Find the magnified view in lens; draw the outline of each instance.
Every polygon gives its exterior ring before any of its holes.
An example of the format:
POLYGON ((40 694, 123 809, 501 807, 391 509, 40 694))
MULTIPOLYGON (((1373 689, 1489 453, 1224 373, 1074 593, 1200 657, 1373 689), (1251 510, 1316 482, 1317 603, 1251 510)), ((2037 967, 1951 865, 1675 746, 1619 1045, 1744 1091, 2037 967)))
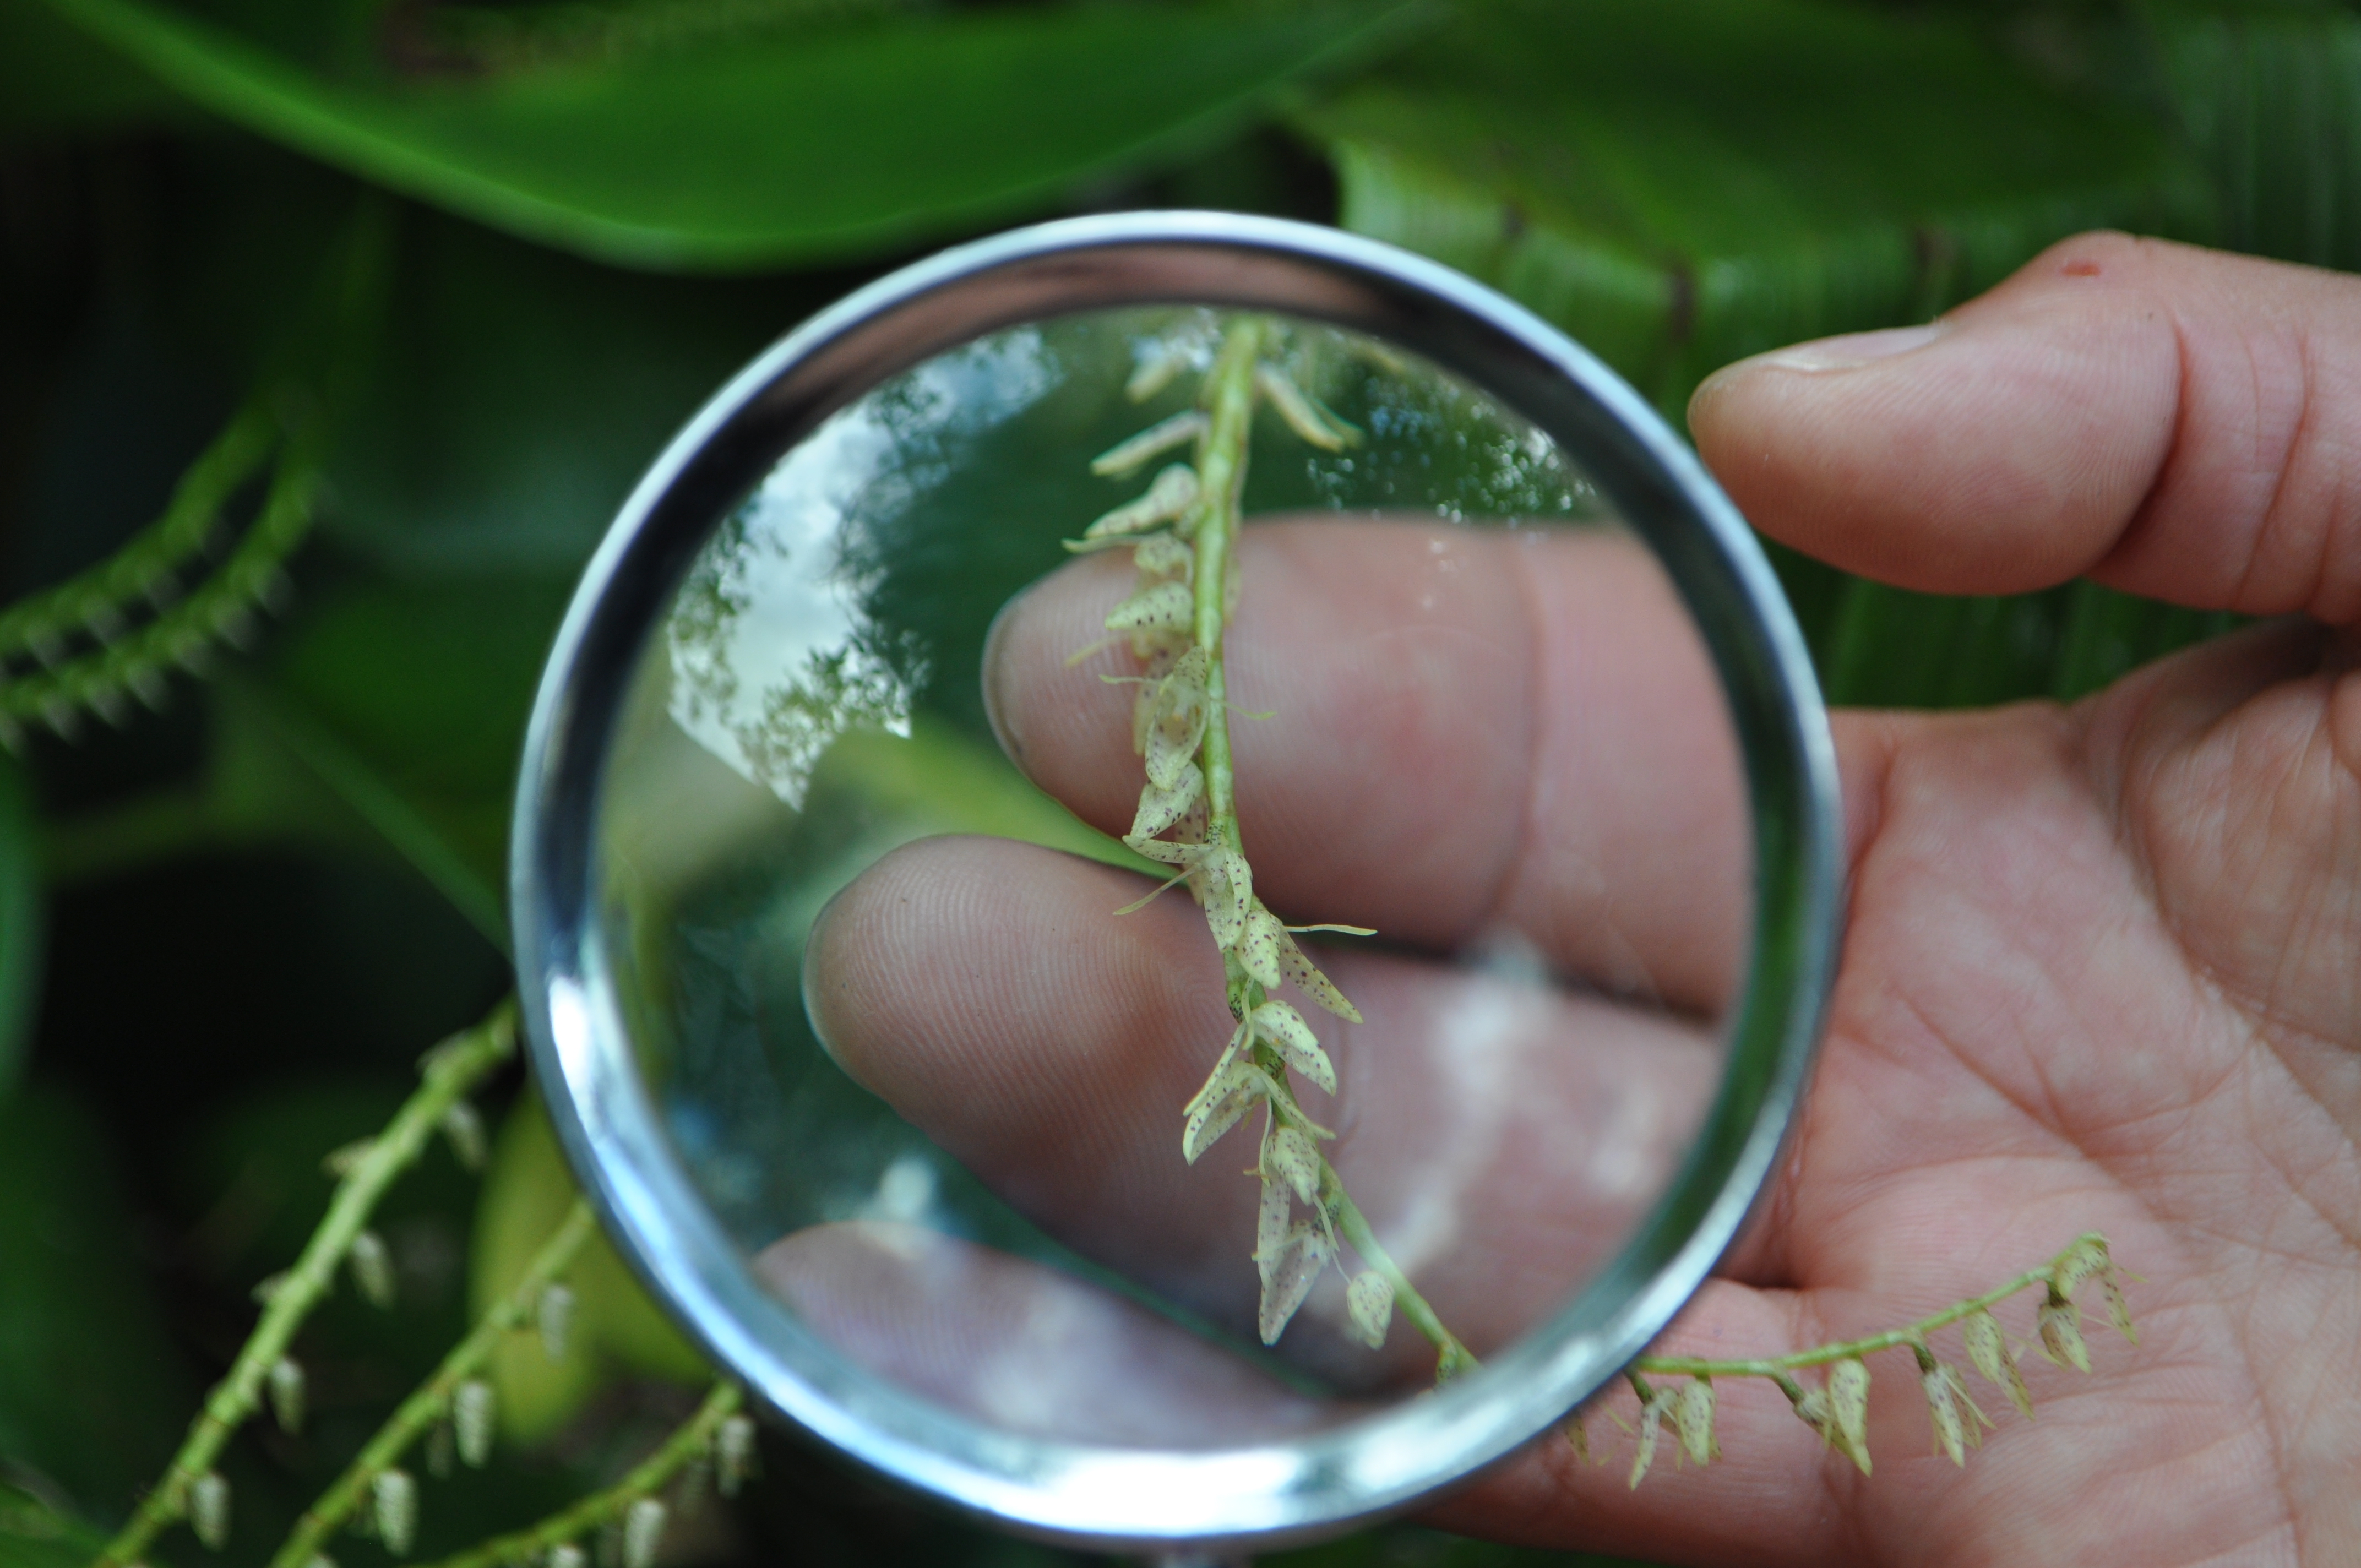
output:
POLYGON ((1713 1100, 1749 952, 1753 850, 1738 743, 1709 655, 1668 579, 1557 446, 1478 390, 1380 343, 1290 319, 1161 309, 1102 312, 1002 331, 932 359, 843 408, 780 460, 717 526, 642 656, 607 772, 598 832, 604 937, 651 1095, 684 1166, 765 1288, 852 1365, 982 1424, 1031 1436, 1144 1449, 1222 1448, 1326 1429, 1462 1376, 1543 1323, 1611 1262, 1671 1186, 1713 1100))

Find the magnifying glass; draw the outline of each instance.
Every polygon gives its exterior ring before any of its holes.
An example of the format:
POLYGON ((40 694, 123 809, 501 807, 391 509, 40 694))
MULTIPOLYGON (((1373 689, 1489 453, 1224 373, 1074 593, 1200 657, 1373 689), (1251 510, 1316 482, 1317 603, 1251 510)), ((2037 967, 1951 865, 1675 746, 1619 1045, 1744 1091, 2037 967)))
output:
POLYGON ((1230 1550, 1311 1539, 1408 1507, 1546 1433, 1661 1332, 1730 1242, 1773 1166, 1811 1058, 1833 966, 1840 890, 1833 754, 1803 642, 1745 523, 1645 402, 1587 353, 1525 310, 1436 264, 1334 230, 1235 215, 1162 212, 1057 222, 954 249, 872 284, 793 332, 722 389, 654 463, 588 569, 548 663, 528 739, 513 842, 514 930, 537 1074, 581 1184, 646 1288, 758 1404, 888 1475, 1016 1530, 1118 1550, 1230 1550))

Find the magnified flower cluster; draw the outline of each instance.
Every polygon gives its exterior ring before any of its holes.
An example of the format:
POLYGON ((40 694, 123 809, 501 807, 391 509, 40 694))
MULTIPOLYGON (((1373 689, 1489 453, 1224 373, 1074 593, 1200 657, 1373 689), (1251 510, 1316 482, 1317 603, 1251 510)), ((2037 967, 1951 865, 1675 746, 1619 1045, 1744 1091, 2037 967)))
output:
MULTIPOLYGON (((1234 553, 1254 410, 1268 406, 1300 439, 1331 452, 1358 442, 1359 433, 1301 388, 1281 361, 1288 344, 1273 323, 1243 317, 1226 323, 1203 374, 1197 405, 1118 444, 1093 464, 1102 477, 1123 477, 1186 445, 1192 461, 1166 464, 1141 495, 1106 512, 1067 547, 1078 553, 1129 548, 1137 575, 1133 590, 1104 619, 1112 641, 1126 642, 1143 673, 1104 679, 1136 685, 1132 735, 1147 774, 1126 844, 1143 857, 1174 869, 1159 892, 1184 883, 1202 907, 1224 966, 1226 1002, 1235 1025, 1203 1086, 1183 1111, 1182 1154, 1191 1164, 1258 1108, 1266 1112, 1255 1169, 1262 1190, 1254 1257, 1261 1281, 1258 1329, 1265 1343, 1276 1343, 1327 1267, 1352 1250, 1365 1264, 1345 1289, 1350 1332, 1373 1348, 1383 1346, 1397 1303, 1437 1347, 1439 1380, 1475 1364, 1386 1255, 1320 1149, 1334 1135, 1303 1112, 1288 1076, 1291 1070, 1333 1097, 1338 1084, 1333 1064, 1301 1010, 1273 994, 1287 984, 1317 1008, 1357 1024, 1362 1015, 1294 939, 1307 930, 1371 935, 1361 927, 1287 925, 1257 897, 1235 807, 1223 648, 1224 626, 1240 590, 1234 553)), ((1196 365, 1191 345, 1176 341, 1144 361, 1128 388, 1136 401, 1153 396, 1196 365)))

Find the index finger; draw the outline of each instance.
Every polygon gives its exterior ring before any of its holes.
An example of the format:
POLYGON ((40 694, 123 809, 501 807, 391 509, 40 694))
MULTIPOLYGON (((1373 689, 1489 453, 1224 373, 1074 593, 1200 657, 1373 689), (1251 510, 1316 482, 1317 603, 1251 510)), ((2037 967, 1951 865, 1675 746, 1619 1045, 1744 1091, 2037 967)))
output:
MULTIPOLYGON (((1254 524, 1240 535, 1241 588, 1225 646, 1231 699, 1270 718, 1232 716, 1239 821, 1259 894, 1283 918, 1373 925, 1391 939, 1445 951, 1508 935, 1606 989, 1711 1014, 1729 999, 1750 938, 1750 829, 1735 737, 1706 650, 1664 572, 1638 543, 1609 531, 1464 529, 1435 522, 1302 520, 1254 524)), ((1103 617, 1129 589, 1126 565, 1102 555, 1057 572, 1004 610, 984 661, 987 700, 1005 750, 1031 777, 1092 824, 1118 834, 1132 821, 1144 774, 1132 745, 1130 697, 1101 682, 1138 669, 1116 649, 1070 665, 1072 652, 1101 641, 1103 617)))

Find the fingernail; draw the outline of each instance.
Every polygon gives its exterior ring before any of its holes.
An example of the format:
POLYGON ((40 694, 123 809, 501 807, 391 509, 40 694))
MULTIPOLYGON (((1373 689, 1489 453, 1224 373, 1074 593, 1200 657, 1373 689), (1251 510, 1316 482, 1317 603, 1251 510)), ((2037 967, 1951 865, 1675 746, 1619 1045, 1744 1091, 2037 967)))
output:
POLYGON ((1758 356, 1747 364, 1813 372, 1851 369, 1883 361, 1927 345, 1946 333, 1945 323, 1936 323, 1915 326, 1885 329, 1839 335, 1791 346, 1758 356))
POLYGON ((1005 632, 1018 604, 1033 591, 1030 586, 1011 598, 999 609, 987 630, 981 659, 981 693, 985 718, 1004 754, 1013 761, 1018 761, 1020 753, 1016 740, 1007 725, 1001 698, 1003 666, 1002 653, 1005 632))

